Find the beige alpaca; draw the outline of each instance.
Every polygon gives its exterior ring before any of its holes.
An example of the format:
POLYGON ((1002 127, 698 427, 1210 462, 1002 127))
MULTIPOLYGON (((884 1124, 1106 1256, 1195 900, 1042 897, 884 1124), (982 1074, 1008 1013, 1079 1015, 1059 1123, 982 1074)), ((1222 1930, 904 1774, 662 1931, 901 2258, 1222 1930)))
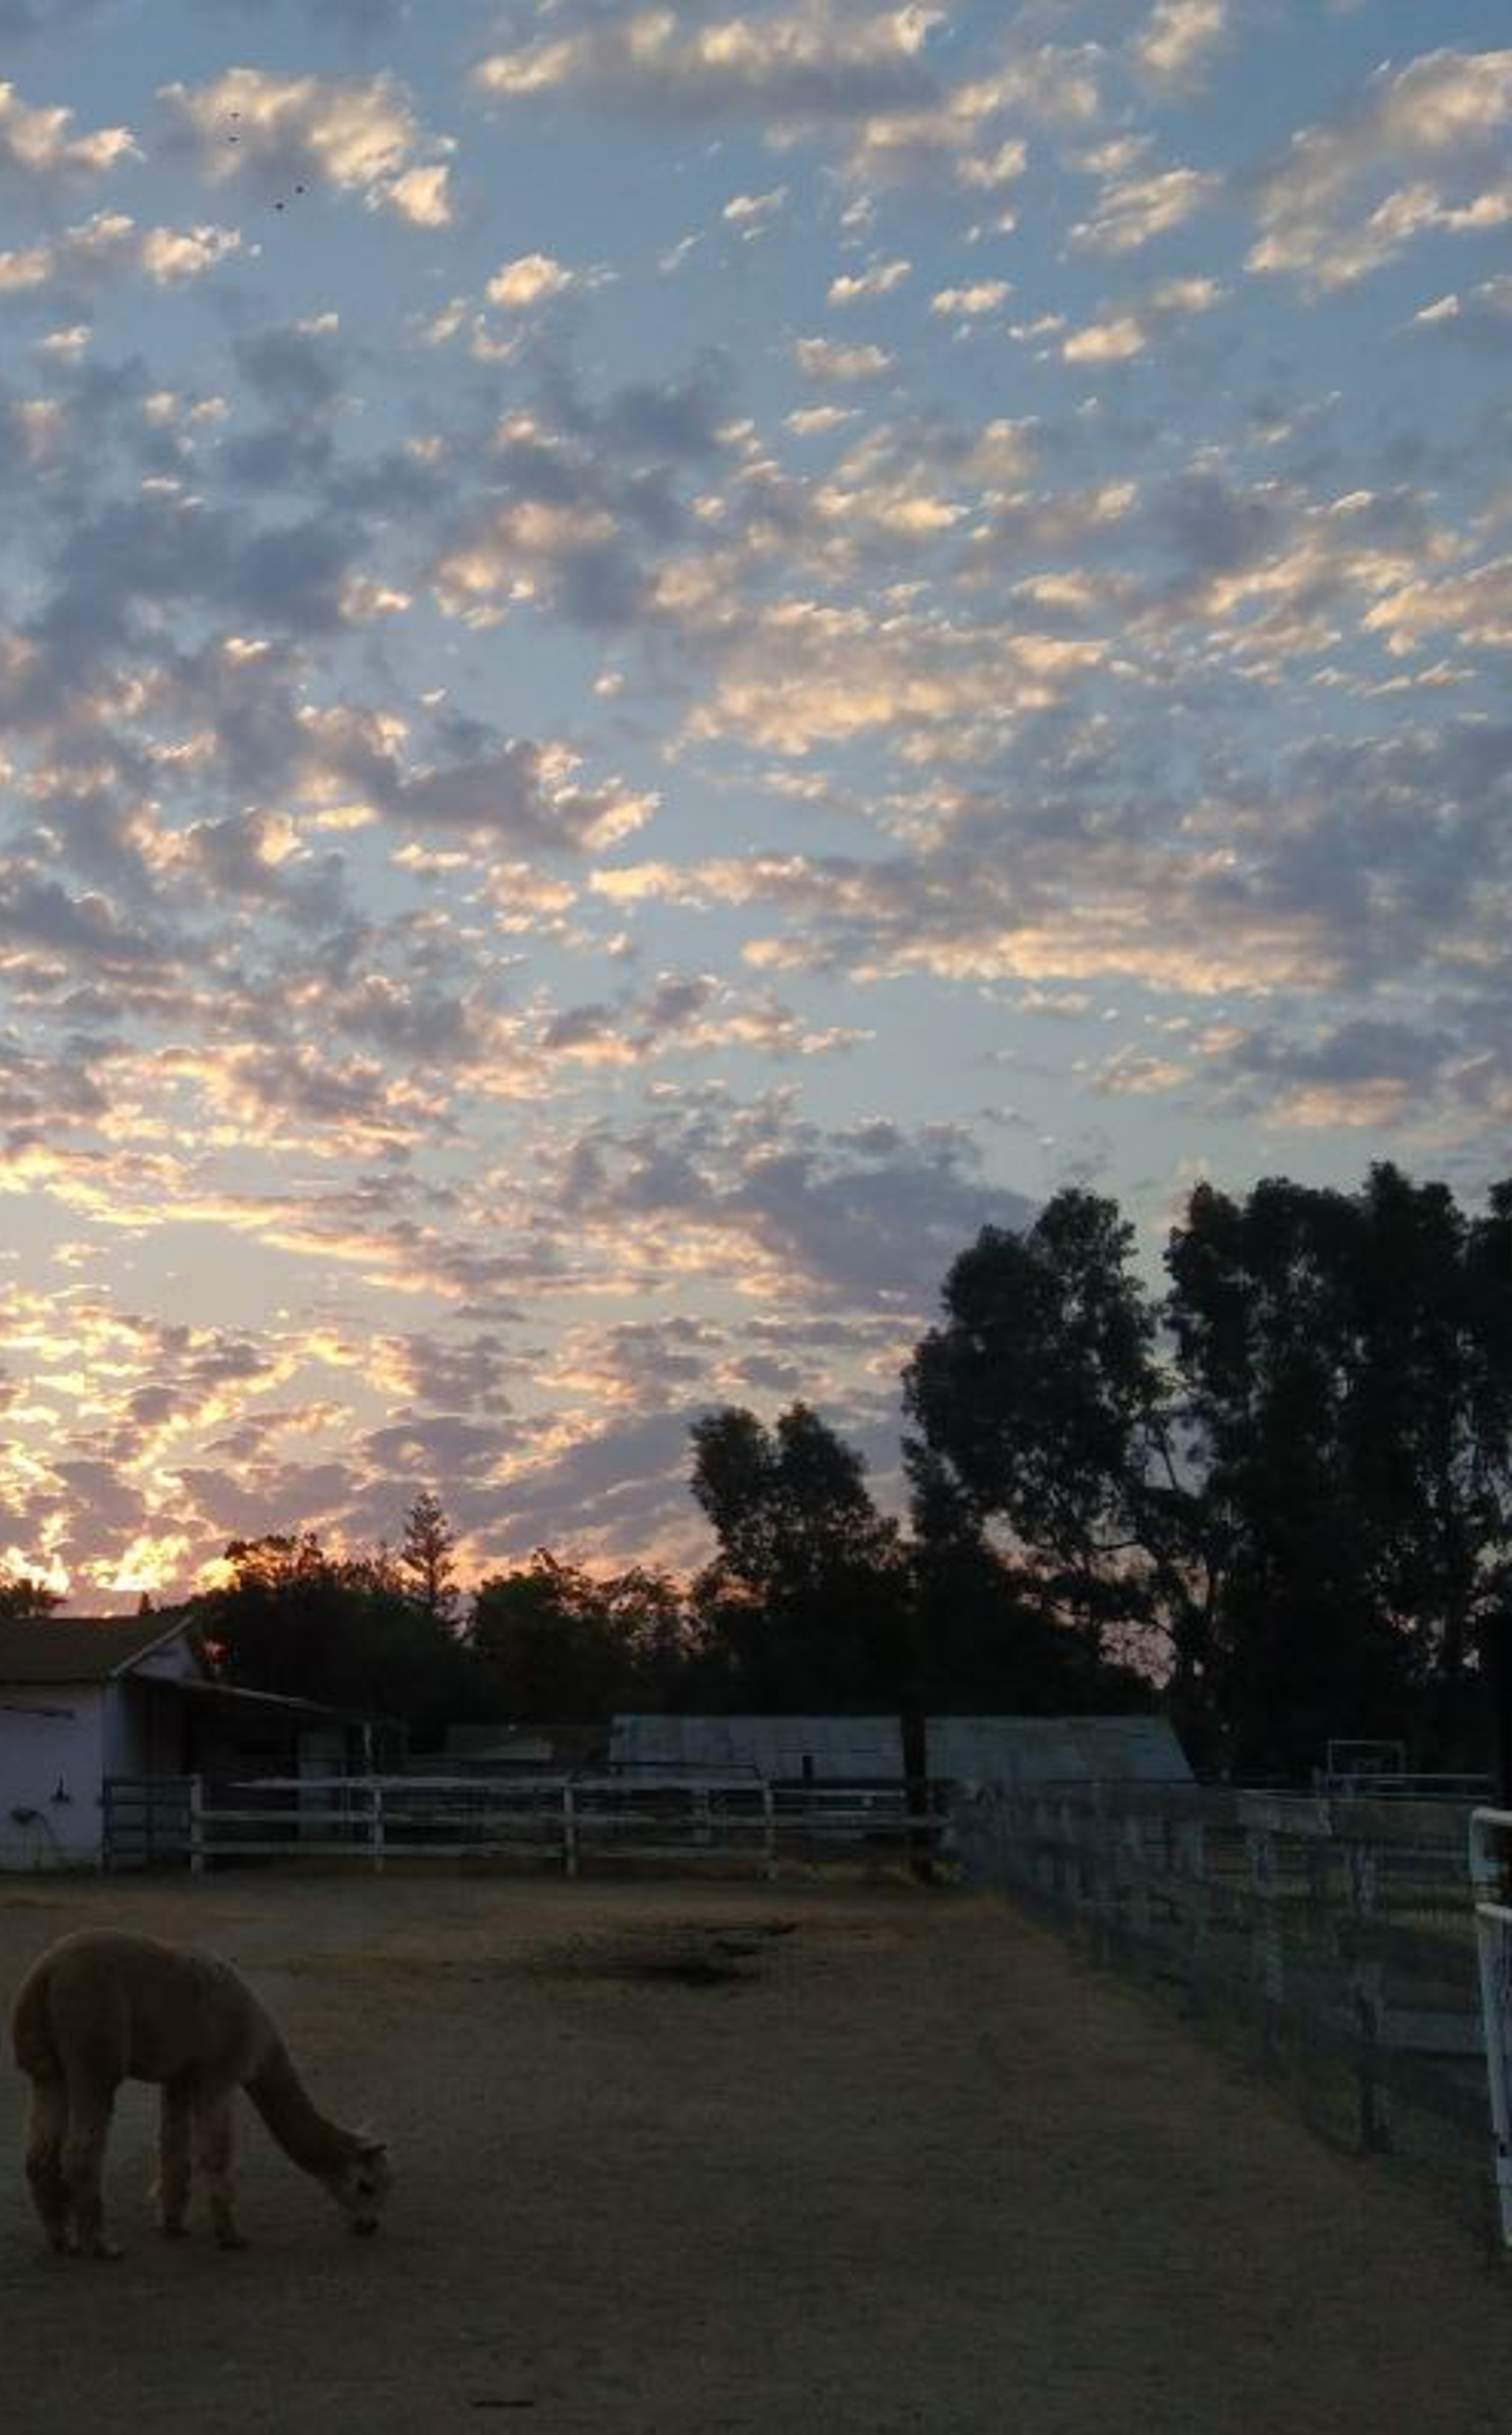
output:
POLYGON ((311 2102, 269 2014, 231 1967, 208 1954, 132 1934, 98 1929, 67 1936, 40 1957, 21 1987, 12 2015, 15 2064, 32 2083, 25 2165, 35 2204, 54 2249, 112 2258, 122 2253, 105 2235, 100 2175, 116 2092, 125 2078, 162 2084, 158 2221, 166 2236, 183 2235, 194 2164, 207 2178, 214 2232, 222 2247, 240 2247, 232 2186, 233 2095, 243 2085, 284 2152, 326 2187, 356 2233, 374 2233, 391 2178, 384 2145, 327 2120, 311 2102))

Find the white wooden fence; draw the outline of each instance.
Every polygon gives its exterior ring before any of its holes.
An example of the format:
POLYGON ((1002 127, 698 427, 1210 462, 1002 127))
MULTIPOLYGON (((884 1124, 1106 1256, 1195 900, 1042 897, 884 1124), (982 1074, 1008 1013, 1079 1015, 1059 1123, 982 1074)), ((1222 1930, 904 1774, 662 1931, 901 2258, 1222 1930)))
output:
POLYGON ((1238 2023, 1258 2061, 1289 2073, 1306 2108, 1372 2150, 1433 2146, 1477 2157, 1477 2189, 1487 2145, 1485 2040, 1467 1851, 1468 1803, 1252 1792, 1192 1786, 1078 1786, 1022 1791, 986 1787, 953 1805, 953 1821, 968 1882, 1004 1887, 1076 1935, 1098 1960, 1173 1989, 1189 2015, 1238 2023))
POLYGON ((1500 2230, 1503 2250, 1512 2251, 1512 1813, 1478 1806, 1469 1821, 1469 1866, 1476 1895, 1477 1949, 1486 2057, 1500 2230))
POLYGON ((910 1811, 903 1787, 772 1784, 751 1774, 646 1782, 622 1776, 566 1774, 510 1778, 391 1775, 263 1778, 212 1789, 198 1776, 146 1789, 128 1779, 107 1787, 106 1866, 119 1868, 177 1859, 196 1872, 238 1858, 354 1860, 380 1874, 390 1861, 531 1861, 556 1867, 567 1877, 617 1861, 707 1863, 772 1878, 784 1858, 813 1864, 838 1857, 880 1858, 933 1849, 943 1822, 936 1812, 910 1811))

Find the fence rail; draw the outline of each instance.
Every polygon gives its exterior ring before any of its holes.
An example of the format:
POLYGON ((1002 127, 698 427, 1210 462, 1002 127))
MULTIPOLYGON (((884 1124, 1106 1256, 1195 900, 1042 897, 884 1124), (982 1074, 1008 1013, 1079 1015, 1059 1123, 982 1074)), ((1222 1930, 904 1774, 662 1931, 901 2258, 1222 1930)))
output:
POLYGON ((1417 2123, 1432 2124, 1431 2145, 1456 2152, 1461 2172, 1474 2153, 1481 2191, 1487 2143, 1486 2045, 1467 1855, 1468 1805, 1450 1801, 1278 1794, 1177 1786, 977 1789, 952 1812, 967 1881, 1009 1890, 1084 1939, 1096 1958, 1171 1987, 1191 2017, 1224 2014, 1243 2024, 1261 2061, 1295 2074, 1319 2110, 1352 2112, 1351 2134, 1368 2150, 1418 2145, 1417 2123))
POLYGON ((782 1786, 747 1775, 649 1782, 615 1776, 558 1775, 511 1779, 401 1776, 262 1778, 212 1788, 196 1777, 148 1788, 120 1780, 107 1788, 106 1867, 128 1868, 174 1859, 197 1872, 233 1859, 353 1859, 380 1873, 391 1859, 513 1860, 556 1866, 568 1877, 618 1860, 707 1862, 757 1870, 770 1880, 782 1859, 807 1861, 934 1850, 944 1822, 936 1809, 912 1810, 902 1787, 782 1786))

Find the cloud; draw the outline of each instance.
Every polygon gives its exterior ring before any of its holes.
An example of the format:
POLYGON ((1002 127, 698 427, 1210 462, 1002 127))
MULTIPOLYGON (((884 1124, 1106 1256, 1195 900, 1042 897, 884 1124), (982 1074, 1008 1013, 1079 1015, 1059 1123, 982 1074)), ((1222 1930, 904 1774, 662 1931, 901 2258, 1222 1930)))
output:
POLYGON ((1451 292, 1419 310, 1414 317, 1415 325, 1453 337, 1472 346, 1500 351, 1512 343, 1512 274, 1503 274, 1480 283, 1462 295, 1451 292))
POLYGON ((435 230, 451 224, 446 161, 416 156, 446 154, 451 143, 421 129, 404 89, 387 74, 363 80, 280 75, 249 67, 234 67, 198 88, 176 83, 162 88, 158 97, 171 143, 188 150, 201 175, 214 184, 248 179, 265 195, 285 195, 306 181, 358 198, 369 210, 388 212, 418 228, 435 230))
POLYGON ((489 1500, 494 1526, 488 1548, 496 1569, 507 1550, 508 1561, 523 1562, 533 1547, 545 1545, 566 1560, 621 1567, 636 1549, 697 1559, 706 1538, 687 1488, 692 1460, 689 1432, 699 1407, 691 1403, 683 1407, 584 1423, 578 1427, 543 1433, 544 1442, 522 1437, 506 1476, 489 1500))
POLYGON ((1103 80, 1109 62, 1098 43, 1036 45, 1022 40, 1013 43, 1007 63, 991 95, 995 109, 1010 108, 1031 126, 1048 127, 1068 135, 1083 134, 1104 117, 1103 80))
POLYGON ((283 430, 326 414, 340 396, 341 369, 338 352, 339 322, 333 314, 313 322, 275 324, 236 336, 232 350, 236 368, 249 388, 276 418, 283 430))
POLYGON ((528 604, 552 608, 593 630, 628 631, 645 613, 651 600, 655 566, 694 518, 686 488, 730 454, 730 373, 721 357, 702 355, 686 372, 662 382, 629 382, 600 400, 584 395, 568 363, 554 354, 547 359, 540 409, 514 412, 500 422, 488 447, 472 451, 471 487, 428 570, 438 601, 447 614, 481 628, 528 604))
POLYGON ((1455 1119, 1503 1121, 1512 1100, 1504 1077, 1469 1045, 1445 1004, 1436 1019, 1414 1023, 1369 1014, 1331 1017, 1299 1035, 1278 1024, 1220 1025, 1194 1039, 1207 1092, 1218 1104, 1272 1127, 1315 1132, 1339 1129, 1360 1136, 1391 1126, 1425 1148, 1438 1146, 1455 1119))
POLYGON ((839 274, 832 281, 828 293, 828 300, 832 305, 842 306, 870 301, 892 292, 911 276, 912 265, 904 258, 872 264, 861 274, 839 274))
POLYGON ((583 1239, 616 1246, 650 1277, 659 1262, 681 1279, 684 1298, 701 1275, 736 1281, 755 1311, 806 1312, 817 1294, 827 1309, 857 1315, 902 1310, 910 1321, 926 1311, 948 1261, 988 1215, 1015 1223, 1028 1204, 988 1184, 968 1134, 949 1126, 917 1129, 880 1119, 829 1131, 800 1117, 776 1094, 745 1107, 715 1085, 704 1096, 669 1087, 648 1123, 594 1122, 541 1184, 583 1239))
POLYGON ((0 251, 0 296, 39 293, 44 290, 81 292, 141 274, 162 288, 194 279, 212 269, 241 247, 238 231, 210 226, 176 231, 162 227, 144 230, 126 213, 103 212, 31 247, 0 251))
POLYGON ((1142 79, 1158 90, 1173 89, 1184 94, 1201 81, 1201 74, 1227 42, 1229 30, 1228 0, 1157 0, 1149 18, 1131 44, 1132 57, 1142 79))
POLYGON ((820 744, 892 735, 905 749, 919 750, 927 736, 939 748, 970 749, 978 721, 994 728, 1028 708, 1047 706, 1104 657, 1100 646, 1039 631, 944 623, 900 614, 878 621, 868 611, 793 599, 747 620, 718 654, 716 685, 688 722, 694 736, 737 735, 784 755, 804 756, 820 744))
POLYGON ((1022 1225, 1031 1214, 1030 1204, 1018 1195, 987 1192, 961 1142, 911 1140, 902 1129, 882 1125, 862 1130, 854 1144, 774 1148, 750 1160, 737 1203, 779 1257, 795 1265, 818 1289, 843 1287, 850 1304, 897 1304, 911 1315, 925 1307, 951 1260, 984 1221, 1022 1225))
POLYGON ((1158 171, 1141 168, 1106 177, 1091 216, 1073 225, 1070 241, 1080 250, 1114 256, 1132 252, 1184 224, 1211 202, 1223 189, 1224 180, 1216 173, 1179 168, 1158 171))
POLYGON ((1131 773, 1142 758, 1135 727, 1084 729, 1067 749, 1049 729, 1035 749, 1026 735, 1004 757, 998 781, 933 788, 934 823, 921 839, 887 857, 749 856, 684 867, 644 865, 597 872, 593 885, 617 901, 702 902, 769 919, 744 950, 757 971, 843 973, 871 984, 908 972, 942 979, 1070 984, 1099 976, 1175 998, 1257 993, 1292 999, 1304 1025, 1329 998, 1414 981, 1501 973, 1494 909, 1509 866, 1504 817, 1512 775, 1512 730, 1469 718, 1383 740, 1328 739, 1297 747, 1278 768, 1226 768, 1171 798, 1143 792, 1131 773))
POLYGON ((786 184, 760 195, 740 195, 732 198, 723 207, 721 217, 747 239, 762 235, 771 228, 786 204, 789 191, 786 184))
POLYGON ((937 292, 931 300, 930 313, 942 317, 974 318, 997 311, 1011 292, 1011 284, 1004 280, 993 279, 976 282, 967 286, 948 288, 937 292))
POLYGON ((880 377, 892 369, 893 359, 886 350, 875 344, 847 345, 819 337, 800 337, 793 341, 793 356, 800 371, 810 379, 845 384, 867 382, 880 377))
POLYGON ((360 529, 350 517, 320 513, 249 528, 245 519, 174 487, 111 501, 68 529, 57 553, 58 589, 47 620, 60 634, 83 639, 120 641, 142 613, 167 603, 213 605, 240 624, 308 632, 333 630, 340 624, 342 596, 361 543, 360 529))
POLYGON ((601 851, 629 836, 649 818, 657 798, 615 778, 586 785, 580 778, 580 758, 564 746, 499 736, 470 722, 450 730, 443 720, 437 740, 459 748, 430 760, 406 761, 390 722, 348 709, 310 713, 303 721, 305 761, 299 784, 317 799, 329 795, 362 803, 400 831, 421 834, 438 831, 483 837, 516 851, 560 853, 601 851))
POLYGON ((565 33, 485 57, 472 72, 479 90, 499 102, 535 101, 554 93, 583 106, 657 116, 754 117, 776 127, 846 121, 929 99, 935 87, 922 55, 938 12, 913 5, 889 9, 802 0, 724 16, 644 7, 590 17, 565 33))
POLYGON ((489 301, 506 311, 522 311, 569 292, 582 284, 582 275, 538 251, 504 264, 489 281, 485 291, 489 301))
POLYGON ((931 53, 931 37, 946 24, 946 12, 915 4, 880 9, 862 0, 771 0, 740 13, 644 7, 605 12, 582 5, 554 12, 566 30, 489 55, 475 67, 474 81, 488 98, 504 105, 559 101, 618 117, 755 124, 775 147, 817 139, 838 149, 847 181, 867 192, 923 181, 994 199, 1004 197, 1025 171, 1026 144, 1004 130, 1006 112, 1084 121, 1089 113, 1085 56, 1048 48, 1037 58, 1021 54, 1008 73, 950 79, 931 53))
POLYGON ((33 187, 45 187, 95 177, 141 160, 141 151, 129 130, 121 126, 103 128, 83 135, 72 132, 75 112, 66 107, 28 108, 10 82, 0 82, 0 175, 33 187))
POLYGON ((1068 334, 1060 342, 1061 356, 1071 364, 1108 365, 1130 360, 1145 353, 1187 319, 1213 310, 1224 299, 1225 291, 1213 278, 1194 276, 1159 282, 1121 309, 1110 308, 1105 318, 1068 334))
POLYGON ((1359 98, 1333 117, 1295 134, 1285 156, 1258 182, 1254 211, 1259 230, 1246 262, 1252 271, 1293 278, 1321 294, 1351 285, 1394 259, 1422 234, 1495 232, 1512 218, 1512 172, 1508 165, 1508 130, 1512 123, 1512 50, 1473 53, 1446 49, 1424 55, 1400 69, 1382 67, 1359 98))
POLYGON ((136 970, 162 953, 162 944, 135 921, 127 921, 106 896, 96 891, 75 895, 58 881, 14 870, 0 875, 0 895, 7 937, 18 947, 60 958, 75 974, 89 969, 107 975, 136 970))
POLYGON ((1512 650, 1512 556, 1504 556, 1436 579, 1413 580, 1384 595, 1364 617, 1365 630, 1385 634, 1388 648, 1395 656, 1412 652, 1438 635, 1452 635, 1460 647, 1474 646, 1492 650, 1512 650))

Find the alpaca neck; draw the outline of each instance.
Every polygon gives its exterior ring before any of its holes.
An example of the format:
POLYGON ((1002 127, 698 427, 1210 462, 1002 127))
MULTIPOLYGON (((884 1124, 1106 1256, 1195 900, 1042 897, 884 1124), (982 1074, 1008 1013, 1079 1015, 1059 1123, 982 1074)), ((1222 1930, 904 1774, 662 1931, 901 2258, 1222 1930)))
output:
POLYGON ((294 2163, 313 2175, 323 2176, 337 2168, 351 2157, 355 2144, 353 2134, 326 2118, 313 2103, 285 2048, 280 2043, 245 2086, 274 2139, 294 2163))

